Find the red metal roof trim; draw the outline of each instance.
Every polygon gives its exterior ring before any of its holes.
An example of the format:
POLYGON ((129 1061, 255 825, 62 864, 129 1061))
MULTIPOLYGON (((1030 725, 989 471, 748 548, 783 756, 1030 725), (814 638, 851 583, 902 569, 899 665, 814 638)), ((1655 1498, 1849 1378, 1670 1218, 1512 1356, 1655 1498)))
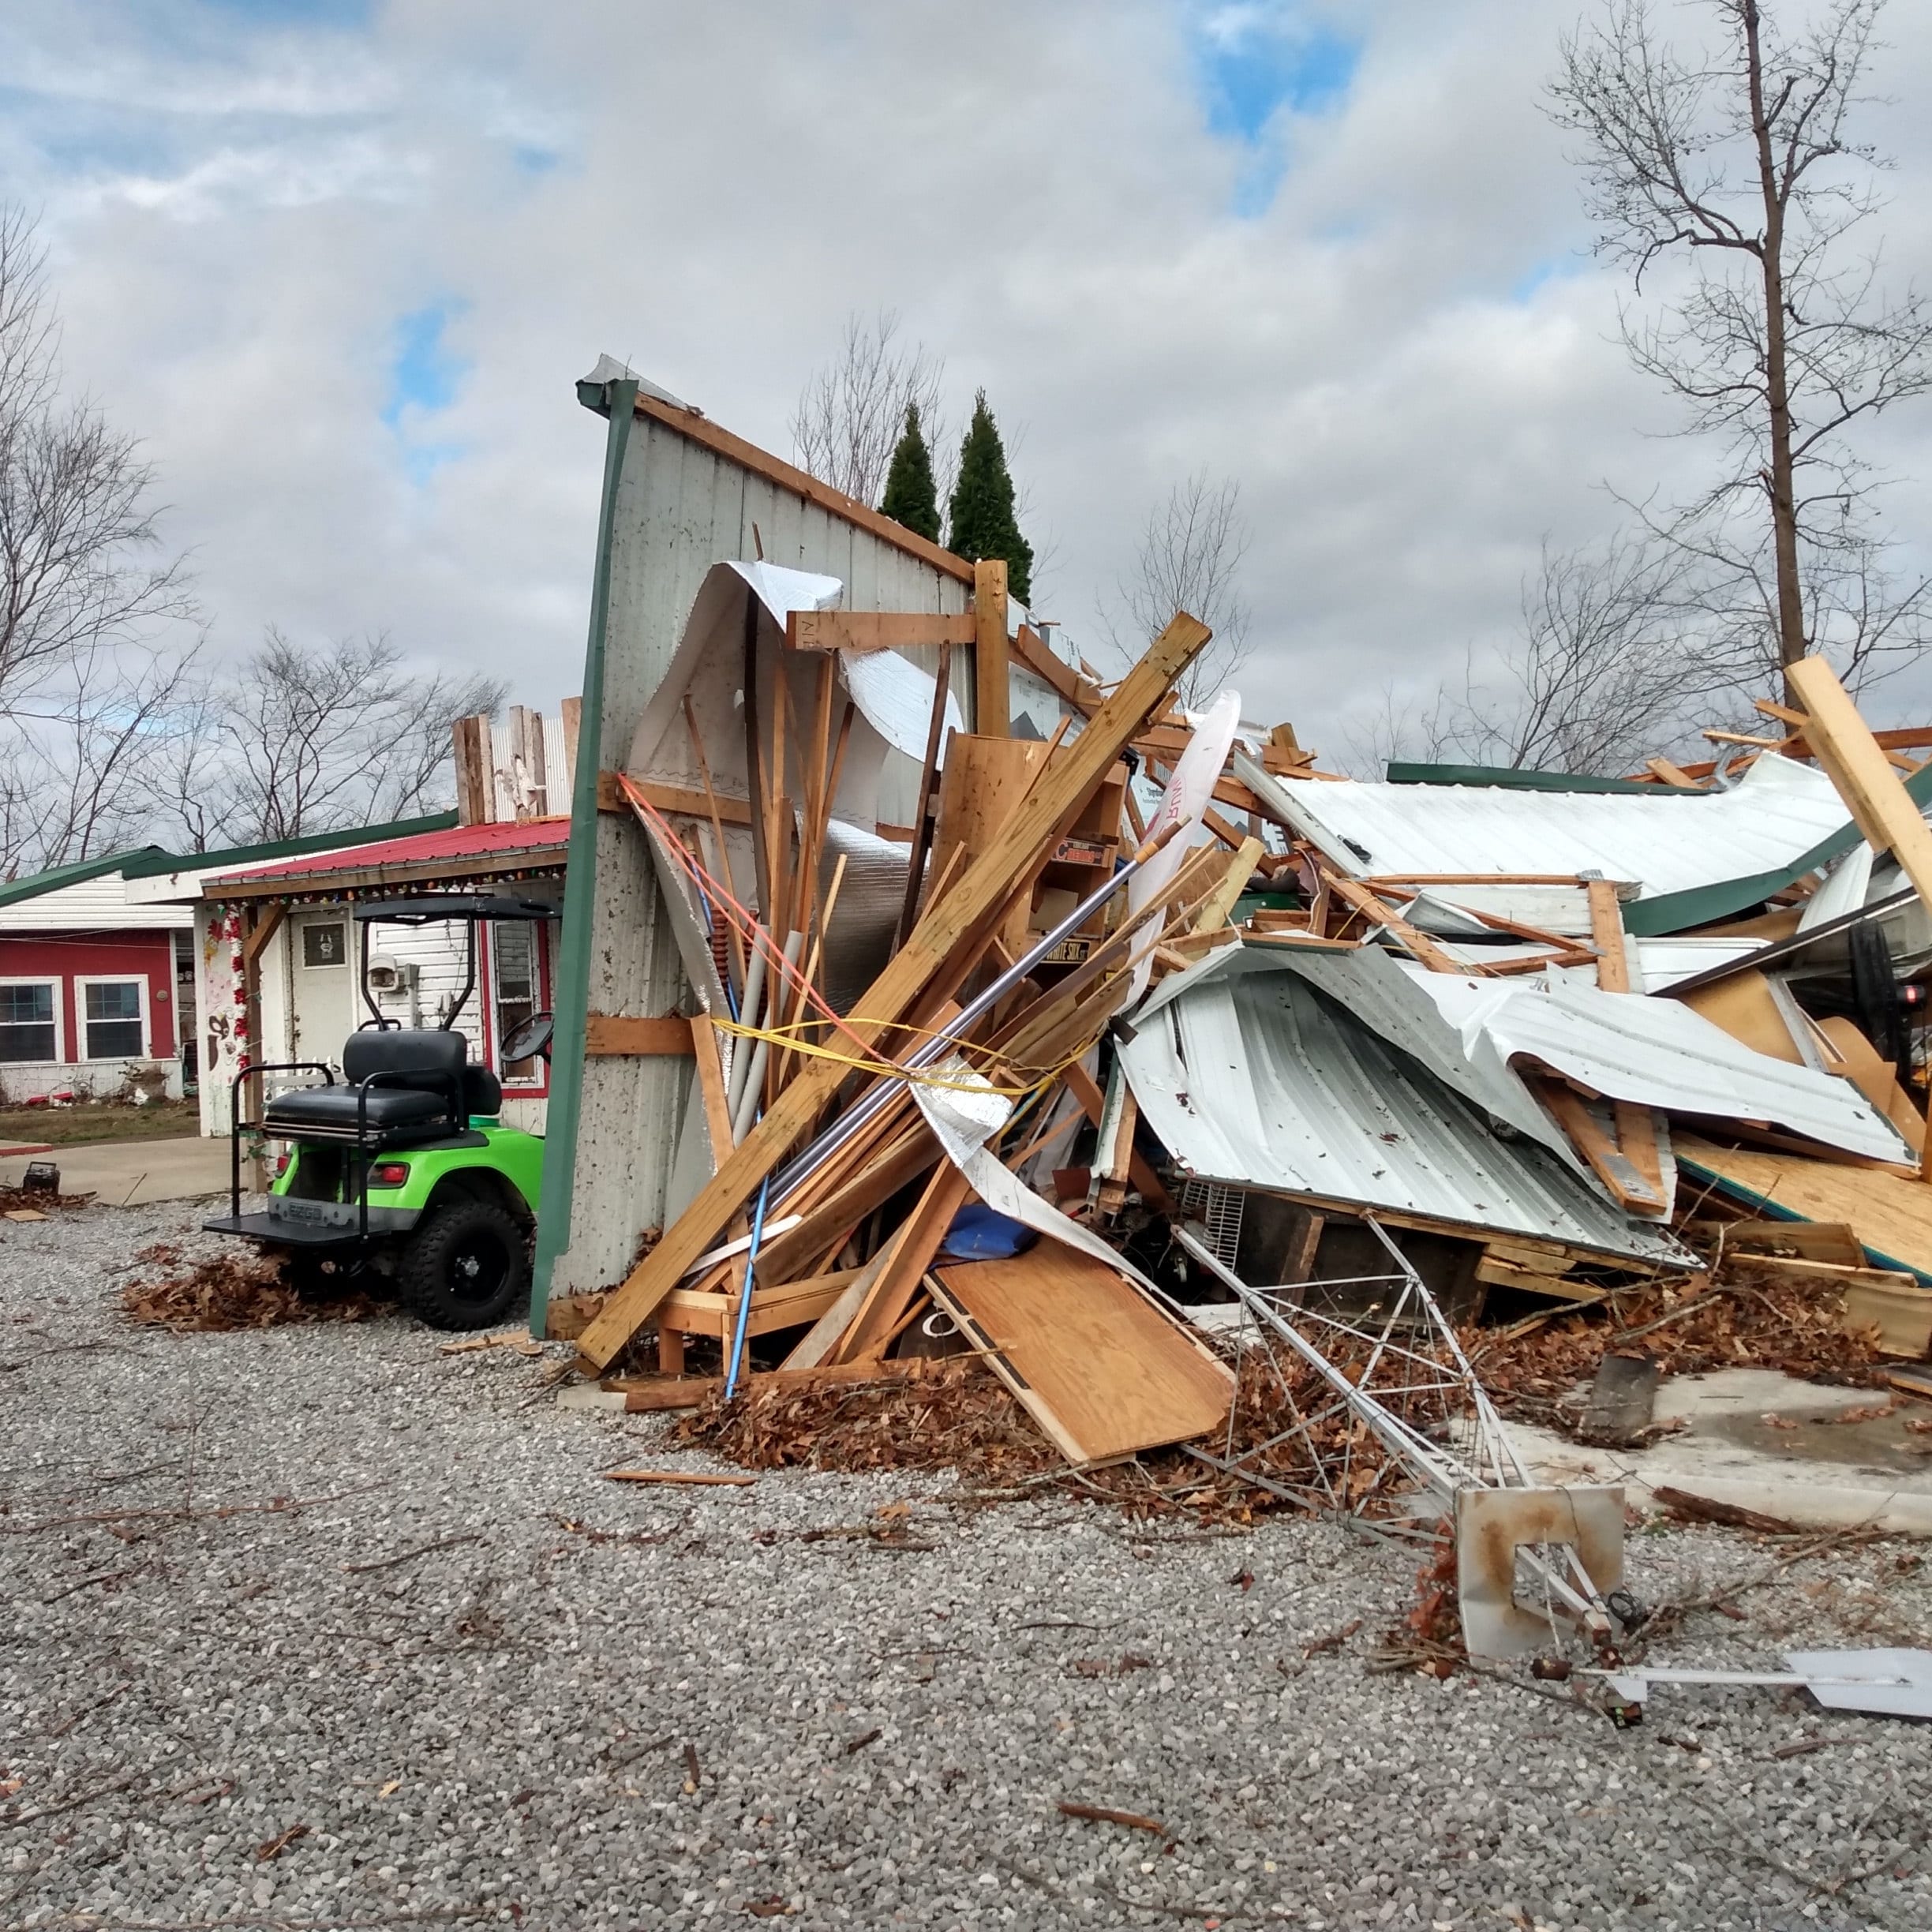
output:
POLYGON ((560 852, 567 845, 570 822, 567 816, 518 822, 511 822, 460 826, 315 856, 306 856, 260 866, 238 868, 204 882, 204 893, 219 897, 215 889, 228 882, 259 882, 265 879, 320 878, 397 865, 486 859, 526 852, 560 852))

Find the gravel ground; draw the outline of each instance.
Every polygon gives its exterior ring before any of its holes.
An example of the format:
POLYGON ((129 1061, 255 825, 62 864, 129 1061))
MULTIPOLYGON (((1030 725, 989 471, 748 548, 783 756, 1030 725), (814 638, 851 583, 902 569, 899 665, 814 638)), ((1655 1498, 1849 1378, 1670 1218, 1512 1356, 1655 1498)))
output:
MULTIPOLYGON (((1413 1558, 1325 1525, 1279 1519, 1237 1538, 1124 1518, 1058 1486, 1026 1503, 968 1508, 943 1481, 788 1473, 714 1490, 610 1485, 597 1472, 622 1464, 702 1467, 655 1420, 560 1410, 536 1364, 500 1350, 453 1357, 402 1320, 182 1337, 126 1327, 113 1297, 133 1250, 193 1226, 185 1208, 90 1211, 0 1230, 0 1926, 313 1927, 516 1922, 539 1931, 680 1926, 754 1914, 810 1926, 1110 1926, 1932 1927, 1932 1727, 1823 1713, 1775 1690, 1660 1691, 1642 1727, 1622 1733, 1547 1685, 1368 1674, 1367 1653, 1412 1600, 1413 1558), (921 1549, 801 1537, 904 1502, 921 1549), (1061 1816, 1061 1799, 1146 1814, 1166 1836, 1061 1816)), ((1737 1599, 1748 1620, 1694 1614, 1669 1646, 1673 1661, 1773 1667, 1781 1644, 1926 1642, 1932 1565, 1895 1543, 1807 1560, 1737 1599)), ((1656 1601, 1764 1573, 1773 1552, 1702 1530, 1634 1537, 1631 1585, 1656 1601)))

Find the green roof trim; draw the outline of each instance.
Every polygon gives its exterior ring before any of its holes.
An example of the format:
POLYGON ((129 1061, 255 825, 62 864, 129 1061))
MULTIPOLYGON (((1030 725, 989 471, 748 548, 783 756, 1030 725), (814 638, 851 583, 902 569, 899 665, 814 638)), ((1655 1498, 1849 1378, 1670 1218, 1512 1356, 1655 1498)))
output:
POLYGON ((0 886, 0 906, 20 903, 68 886, 124 871, 130 862, 153 857, 164 859, 168 856, 157 847, 150 846, 70 863, 0 886))
MULTIPOLYGON (((1787 867, 1627 904, 1622 908, 1625 931, 1638 937, 1672 934, 1720 921, 1760 902, 1852 850, 1863 837, 1856 826, 1849 822, 1795 859, 1787 867)), ((1904 781, 1906 792, 1923 811, 1932 801, 1932 765, 1927 765, 1904 781)))
POLYGON ((369 826, 325 832, 198 853, 174 855, 149 847, 122 868, 127 878, 152 877, 178 871, 223 868, 345 848, 453 829, 459 822, 458 813, 454 810, 369 826))
POLYGON ((228 867, 358 846, 452 829, 458 824, 458 813, 455 810, 369 826, 326 832, 204 852, 179 854, 149 845, 75 862, 0 885, 0 907, 21 902, 72 886, 117 873, 127 879, 153 877, 182 871, 228 867))
POLYGON ((1391 784, 1452 785, 1556 792, 1615 793, 1648 796, 1667 795, 1671 788, 1645 781, 1522 769, 1390 761, 1386 768, 1386 781, 1391 784))

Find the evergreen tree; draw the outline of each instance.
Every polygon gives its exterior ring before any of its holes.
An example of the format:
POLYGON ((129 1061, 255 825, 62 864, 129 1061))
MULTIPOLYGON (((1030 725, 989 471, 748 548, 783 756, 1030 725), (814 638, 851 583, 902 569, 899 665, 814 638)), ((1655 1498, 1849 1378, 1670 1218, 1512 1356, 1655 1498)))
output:
POLYGON ((940 535, 940 517, 930 454, 922 430, 916 402, 907 407, 904 430, 893 455, 880 507, 882 513, 935 543, 940 535))
POLYGON ((957 481, 951 499, 949 548, 969 561, 1000 557, 1008 564, 1009 593, 1024 604, 1028 599, 1032 551, 1018 530, 1013 485, 999 435, 983 390, 978 393, 971 422, 962 442, 957 481))

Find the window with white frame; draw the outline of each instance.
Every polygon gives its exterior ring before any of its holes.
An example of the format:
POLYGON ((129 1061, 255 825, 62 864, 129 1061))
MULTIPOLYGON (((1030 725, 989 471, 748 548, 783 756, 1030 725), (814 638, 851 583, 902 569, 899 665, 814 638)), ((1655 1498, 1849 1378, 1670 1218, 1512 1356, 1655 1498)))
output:
POLYGON ((142 1058, 147 1054, 146 986, 142 978, 80 978, 76 980, 77 1018, 81 1036, 81 1058, 88 1061, 142 1058))
MULTIPOLYGON (((544 1007, 542 927, 535 921, 503 920, 491 923, 490 942, 496 1043, 544 1007)), ((532 1056, 501 1065, 499 1077, 508 1088, 542 1088, 547 1084, 545 1065, 540 1056, 532 1056)))
POLYGON ((59 983, 56 979, 0 980, 0 1063, 58 1062, 61 1059, 59 983))

